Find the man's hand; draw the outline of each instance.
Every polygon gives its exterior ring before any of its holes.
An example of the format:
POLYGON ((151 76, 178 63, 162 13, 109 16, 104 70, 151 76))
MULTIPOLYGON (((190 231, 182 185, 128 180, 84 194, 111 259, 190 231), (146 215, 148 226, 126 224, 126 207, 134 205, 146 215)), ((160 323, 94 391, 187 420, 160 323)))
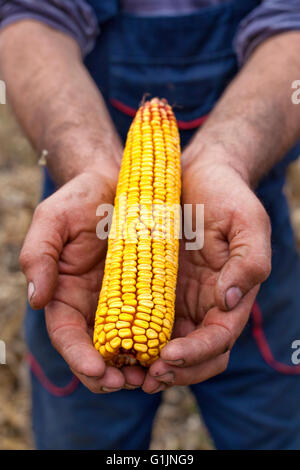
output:
POLYGON ((204 204, 204 248, 199 251, 186 251, 182 242, 179 263, 175 323, 173 333, 173 338, 161 353, 161 358, 152 365, 142 388, 147 392, 160 391, 171 385, 186 385, 201 382, 224 371, 227 366, 230 350, 246 324, 260 283, 265 280, 270 271, 271 252, 270 247, 270 226, 268 217, 263 207, 242 177, 236 170, 227 164, 221 164, 211 150, 211 155, 201 158, 187 167, 183 174, 183 204, 204 204))
POLYGON ((144 373, 141 369, 131 368, 120 371, 106 366, 100 355, 93 346, 91 338, 106 252, 106 244, 96 237, 96 209, 100 203, 113 203, 122 152, 122 145, 107 109, 103 98, 82 62, 78 45, 71 37, 35 20, 25 19, 7 26, 0 32, 0 59, 1 71, 9 86, 9 96, 18 118, 39 153, 47 149, 47 168, 57 186, 64 185, 57 192, 39 205, 36 211, 21 254, 21 265, 28 281, 30 303, 35 308, 46 307, 46 318, 49 335, 54 345, 78 377, 91 391, 102 392, 115 390, 129 383, 132 387, 142 384, 144 373), (15 74, 16 68, 22 68, 22 74, 15 74))
POLYGON ((259 45, 236 77, 230 84, 214 108, 205 124, 197 133, 183 154, 183 203, 205 203, 205 221, 204 248, 199 252, 181 252, 177 294, 177 308, 173 340, 162 351, 160 359, 152 365, 143 386, 145 392, 157 391, 171 384, 188 384, 200 382, 221 372, 226 368, 230 349, 246 323, 260 283, 267 277, 270 271, 270 227, 268 218, 262 206, 251 190, 262 178, 300 138, 299 116, 300 107, 291 102, 291 85, 299 73, 300 57, 296 46, 299 42, 300 34, 298 30, 273 36, 259 45))
MULTIPOLYGON (((92 343, 94 320, 103 273, 106 253, 106 241, 99 240, 96 235, 96 225, 99 220, 96 216, 96 209, 100 203, 113 203, 116 181, 96 171, 91 169, 73 179, 37 207, 21 253, 20 261, 29 286, 29 301, 33 308, 45 308, 48 333, 54 346, 66 361, 75 375, 92 391, 97 393, 115 391, 127 384, 132 387, 143 383, 144 373, 140 368, 124 368, 122 372, 112 367, 106 367, 101 356, 92 343)), ((117 174, 117 169, 113 168, 107 174, 117 174)))

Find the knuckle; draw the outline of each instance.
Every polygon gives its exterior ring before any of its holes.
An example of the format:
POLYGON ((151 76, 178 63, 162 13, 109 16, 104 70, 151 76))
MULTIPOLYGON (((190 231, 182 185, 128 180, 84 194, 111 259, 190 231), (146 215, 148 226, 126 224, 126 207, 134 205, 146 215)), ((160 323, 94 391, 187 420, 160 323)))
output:
POLYGON ((250 269, 253 279, 258 283, 263 282, 269 275, 271 271, 271 258, 269 255, 265 254, 257 254, 256 259, 252 261, 251 269, 250 269))
POLYGON ((256 203, 254 207, 254 211, 256 212, 256 219, 267 227, 270 226, 270 220, 267 212, 264 206, 261 201, 257 198, 255 199, 256 203))
POLYGON ((51 323, 46 317, 46 324, 49 337, 51 343, 53 347, 58 353, 64 357, 67 354, 71 351, 72 354, 72 349, 74 346, 73 342, 72 344, 67 343, 65 339, 66 335, 66 330, 68 329, 68 325, 56 325, 51 323))
POLYGON ((257 219, 259 223, 259 229, 256 233, 256 237, 252 240, 251 253, 251 259, 247 261, 249 273, 251 277, 255 282, 259 283, 264 281, 269 275, 271 271, 271 226, 270 219, 265 209, 261 203, 260 203, 257 209, 257 219))
POLYGON ((33 217, 35 218, 39 218, 44 216, 46 212, 45 202, 40 202, 35 209, 33 217))
POLYGON ((233 328, 229 325, 221 323, 216 324, 219 330, 220 342, 220 344, 225 344, 226 351, 230 350, 232 347, 234 340, 234 333, 233 328))
POLYGON ((271 257, 266 257, 264 262, 262 266, 261 277, 262 275, 263 280, 264 280, 270 275, 272 266, 271 265, 271 257))
POLYGON ((27 269, 32 263, 32 252, 27 249, 23 248, 21 251, 19 258, 19 262, 22 270, 24 273, 27 269))
MULTIPOLYGON (((201 356, 208 354, 213 348, 214 347, 214 343, 210 337, 204 337, 203 334, 201 338, 197 336, 197 330, 194 335, 192 335, 191 334, 192 338, 194 336, 194 342, 190 344, 194 350, 195 351, 200 352, 201 356)), ((183 349, 181 356, 183 357, 186 356, 186 350, 183 349)))
POLYGON ((263 249, 259 247, 255 250, 251 249, 251 256, 247 257, 247 259, 243 260, 244 270, 245 268, 245 274, 251 282, 251 284, 255 284, 263 282, 269 275, 271 271, 271 252, 267 248, 263 248, 263 249))
POLYGON ((261 206, 263 222, 263 236, 262 247, 258 256, 258 259, 256 264, 257 270, 258 275, 263 282, 269 275, 271 271, 271 224, 270 219, 266 211, 263 206, 261 206))

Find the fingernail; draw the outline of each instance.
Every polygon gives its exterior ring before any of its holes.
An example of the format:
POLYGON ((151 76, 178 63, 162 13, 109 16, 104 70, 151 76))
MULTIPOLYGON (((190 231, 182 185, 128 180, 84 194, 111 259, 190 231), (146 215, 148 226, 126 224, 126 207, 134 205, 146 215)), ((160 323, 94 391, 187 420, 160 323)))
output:
POLYGON ((148 393, 152 394, 160 392, 165 390, 166 389, 166 385, 164 384, 160 384, 160 385, 150 392, 148 393))
POLYGON ((238 304, 241 299, 243 295, 239 287, 232 287, 228 289, 225 295, 225 300, 226 306, 228 310, 232 310, 238 304))
POLYGON ((113 388, 102 386, 100 389, 101 392, 107 393, 116 392, 120 390, 120 388, 113 388))
POLYGON ((31 302, 31 300, 35 292, 35 287, 33 282, 31 280, 28 285, 28 301, 31 302))
POLYGON ((166 362, 168 364, 176 366, 183 366, 185 362, 184 359, 178 359, 176 360, 164 360, 164 362, 166 362))
POLYGON ((175 380, 175 373, 173 371, 169 371, 165 373, 160 375, 155 374, 155 378, 162 381, 163 382, 167 384, 172 384, 175 380))
POLYGON ((132 385, 132 384, 125 383, 124 388, 128 390, 134 390, 140 387, 141 386, 136 385, 132 385))

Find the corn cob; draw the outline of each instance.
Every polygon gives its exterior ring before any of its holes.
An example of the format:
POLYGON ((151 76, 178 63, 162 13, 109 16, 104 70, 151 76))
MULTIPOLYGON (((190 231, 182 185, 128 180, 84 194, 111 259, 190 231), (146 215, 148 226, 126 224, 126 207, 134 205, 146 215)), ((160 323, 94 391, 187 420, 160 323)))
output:
POLYGON ((123 156, 115 200, 114 213, 109 238, 105 269, 95 321, 94 344, 108 364, 118 367, 137 364, 148 367, 158 358, 161 350, 171 337, 174 315, 175 294, 178 264, 180 201, 181 178, 180 173, 180 145, 177 124, 171 108, 166 101, 154 98, 140 106, 129 130, 123 156))

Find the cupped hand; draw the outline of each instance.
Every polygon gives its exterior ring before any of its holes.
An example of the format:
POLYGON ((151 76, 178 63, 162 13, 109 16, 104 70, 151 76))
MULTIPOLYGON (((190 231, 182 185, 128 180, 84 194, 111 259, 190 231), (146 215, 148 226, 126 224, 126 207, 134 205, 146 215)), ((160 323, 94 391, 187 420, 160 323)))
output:
POLYGON ((204 244, 202 250, 190 251, 185 249, 185 240, 181 240, 177 289, 175 322, 172 339, 161 352, 161 358, 152 365, 143 385, 143 389, 150 394, 160 391, 172 385, 188 385, 204 381, 224 371, 228 363, 230 350, 245 326, 261 282, 267 278, 271 270, 270 227, 269 219, 263 207, 243 177, 230 164, 218 160, 212 154, 206 159, 201 159, 186 166, 183 172, 182 204, 204 204, 204 244))
POLYGON ((229 359, 229 351, 246 324, 260 284, 270 273, 270 226, 267 214, 245 180, 229 164, 201 161, 187 166, 183 173, 182 204, 204 204, 204 245, 201 250, 189 251, 185 249, 185 240, 181 241, 177 290, 176 311, 173 338, 161 353, 161 358, 151 366, 145 378, 145 371, 139 367, 125 367, 120 370, 107 366, 92 344, 94 317, 103 274, 106 251, 106 241, 99 240, 96 235, 97 216, 96 210, 100 203, 113 203, 118 171, 104 172, 88 171, 76 177, 39 205, 35 213, 21 253, 20 262, 29 284, 29 300, 34 309, 45 307, 48 333, 54 346, 67 362, 73 372, 91 391, 100 393, 114 391, 123 387, 132 388, 142 385, 146 393, 153 393, 172 385, 186 385, 203 381, 225 370, 229 359))
POLYGON ((93 346, 92 339, 95 313, 103 275, 107 244, 105 240, 99 240, 96 235, 96 226, 99 220, 95 212, 100 203, 113 203, 119 168, 111 168, 109 172, 99 172, 101 164, 98 169, 88 170, 71 180, 37 207, 21 252, 20 261, 22 269, 27 279, 29 301, 32 307, 37 309, 45 307, 47 329, 52 343, 68 364, 73 372, 91 391, 100 393, 114 391, 124 387, 131 388, 142 385, 144 373, 141 368, 123 368, 122 371, 112 367, 107 367, 98 351, 93 346))

